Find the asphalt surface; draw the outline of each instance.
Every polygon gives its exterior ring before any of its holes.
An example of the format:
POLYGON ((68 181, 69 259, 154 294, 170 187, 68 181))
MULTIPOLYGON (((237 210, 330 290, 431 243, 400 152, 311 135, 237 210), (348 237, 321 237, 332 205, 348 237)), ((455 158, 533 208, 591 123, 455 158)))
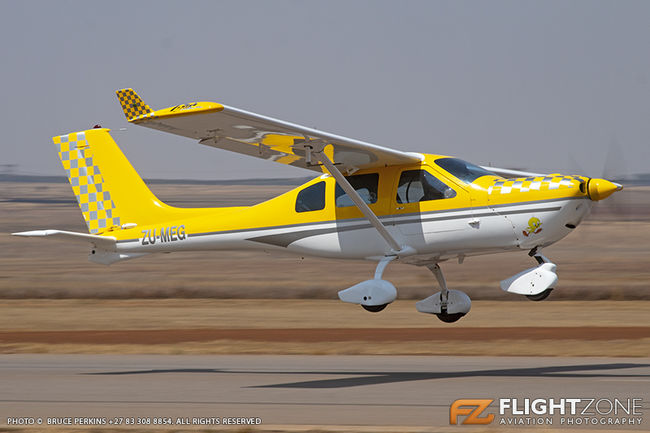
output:
MULTIPOLYGON (((388 426, 449 426, 450 403, 460 398, 497 399, 488 409, 498 419, 498 398, 547 398, 640 399, 642 423, 624 429, 650 430, 650 359, 632 358, 431 357, 427 356, 290 356, 244 355, 210 356, 112 355, 0 355, 0 425, 18 422, 46 422, 54 417, 60 422, 70 420, 77 425, 88 418, 104 419, 108 422, 141 422, 153 424, 155 417, 170 418, 173 426, 186 421, 191 424, 202 420, 241 417, 268 425, 365 425, 388 426)), ((605 402, 600 411, 608 412, 605 402)), ((555 416, 554 425, 561 427, 555 416)))

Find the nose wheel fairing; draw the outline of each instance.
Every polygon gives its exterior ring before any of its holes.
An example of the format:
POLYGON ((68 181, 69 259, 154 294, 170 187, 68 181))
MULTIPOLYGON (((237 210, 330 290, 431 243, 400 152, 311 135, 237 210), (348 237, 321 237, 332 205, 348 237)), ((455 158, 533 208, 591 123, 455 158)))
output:
POLYGON ((558 277, 555 271, 557 268, 555 264, 548 262, 521 272, 507 279, 501 281, 501 288, 506 292, 536 297, 546 291, 555 287, 558 281, 558 277))
POLYGON ((546 299, 558 283, 558 277, 555 271, 557 267, 548 258, 541 254, 541 250, 536 247, 529 252, 529 255, 537 261, 538 267, 530 268, 500 282, 502 290, 512 293, 524 295, 529 299, 535 301, 540 301, 546 299))

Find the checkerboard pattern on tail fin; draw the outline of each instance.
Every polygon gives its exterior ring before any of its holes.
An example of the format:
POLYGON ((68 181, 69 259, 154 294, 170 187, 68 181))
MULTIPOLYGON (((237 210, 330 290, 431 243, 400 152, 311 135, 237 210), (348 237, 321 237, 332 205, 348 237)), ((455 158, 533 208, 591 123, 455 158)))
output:
POLYGON ((129 122, 153 116, 153 112, 149 106, 145 103, 133 89, 129 88, 115 91, 126 117, 129 122))
POLYGON ((82 212, 90 233, 94 234, 102 232, 111 227, 120 225, 120 218, 117 214, 115 205, 110 193, 107 189, 100 168, 94 163, 93 151, 86 140, 86 135, 85 131, 54 137, 53 142, 57 147, 58 153, 82 212))

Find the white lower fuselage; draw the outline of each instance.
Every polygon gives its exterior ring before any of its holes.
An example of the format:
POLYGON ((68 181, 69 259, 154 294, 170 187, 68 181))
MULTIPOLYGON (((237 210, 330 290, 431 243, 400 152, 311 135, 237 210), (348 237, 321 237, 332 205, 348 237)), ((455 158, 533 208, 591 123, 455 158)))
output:
MULTIPOLYGON (((563 238, 575 228, 589 212, 592 202, 587 197, 575 197, 452 210, 383 216, 379 218, 394 237, 412 253, 407 256, 399 256, 402 261, 414 263, 421 261, 439 261, 451 258, 514 250, 529 250, 535 247, 545 247, 563 238), (542 223, 538 232, 525 235, 532 217, 539 219, 542 223)), ((123 259, 156 252, 257 249, 271 251, 281 251, 294 254, 334 258, 378 260, 389 252, 386 242, 364 217, 340 220, 288 225, 278 225, 251 229, 202 232, 198 233, 190 231, 191 221, 180 221, 171 234, 165 227, 143 230, 140 239, 119 240, 117 244, 117 254, 123 259)), ((107 257, 102 260, 103 252, 97 251, 96 261, 116 261, 107 257)))

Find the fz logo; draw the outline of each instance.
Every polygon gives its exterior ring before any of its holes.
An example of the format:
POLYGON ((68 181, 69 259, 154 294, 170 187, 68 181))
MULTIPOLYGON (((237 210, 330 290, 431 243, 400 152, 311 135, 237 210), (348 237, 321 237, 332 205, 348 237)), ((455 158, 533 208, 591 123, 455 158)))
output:
POLYGON ((488 414, 485 416, 480 416, 489 406, 494 400, 489 399, 460 399, 453 402, 450 408, 450 425, 456 425, 458 416, 466 416, 464 420, 460 423, 466 425, 483 425, 491 423, 495 419, 495 414, 488 414))

